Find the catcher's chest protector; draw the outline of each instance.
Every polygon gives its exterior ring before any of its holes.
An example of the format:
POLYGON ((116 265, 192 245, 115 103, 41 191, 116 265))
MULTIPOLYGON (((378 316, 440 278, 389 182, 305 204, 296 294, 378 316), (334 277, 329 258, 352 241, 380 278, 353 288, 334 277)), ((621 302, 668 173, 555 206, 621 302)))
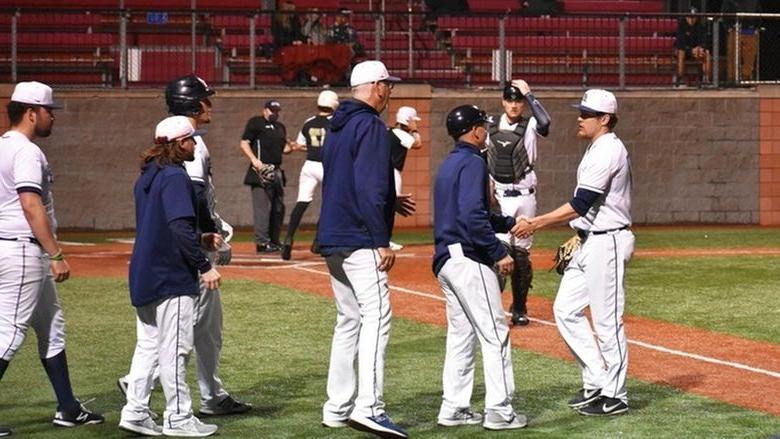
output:
POLYGON ((496 121, 490 125, 488 130, 490 134, 487 155, 488 168, 491 176, 498 182, 508 184, 519 180, 532 169, 530 165, 528 155, 523 142, 528 120, 523 117, 518 123, 513 131, 498 130, 500 117, 496 121))

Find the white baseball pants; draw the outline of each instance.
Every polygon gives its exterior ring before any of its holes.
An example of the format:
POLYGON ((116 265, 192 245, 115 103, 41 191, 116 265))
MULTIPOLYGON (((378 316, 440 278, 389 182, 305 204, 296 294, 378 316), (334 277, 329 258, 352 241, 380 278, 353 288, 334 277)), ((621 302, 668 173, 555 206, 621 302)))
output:
POLYGON ((626 377, 628 364, 627 345, 623 321, 625 298, 624 278, 626 266, 632 256, 634 248, 634 235, 629 229, 600 235, 589 235, 575 253, 562 278, 553 308, 558 330, 573 354, 582 372, 583 387, 587 389, 602 389, 602 395, 627 402, 626 377), (595 337, 584 311, 588 306, 590 310, 595 337))
POLYGON ((25 240, 13 241, 0 240, 0 358, 9 362, 21 346, 31 325, 35 330, 38 342, 38 353, 41 358, 51 358, 63 351, 65 347, 64 317, 53 278, 51 274, 49 257, 38 245, 25 240))
POLYGON ((327 386, 328 399, 323 406, 323 421, 346 420, 350 414, 361 417, 377 416, 384 413, 383 388, 385 351, 388 343, 392 316, 386 272, 378 271, 379 253, 373 249, 359 249, 348 255, 342 254, 331 255, 326 258, 337 308, 337 316, 332 343, 327 386), (355 360, 357 360, 358 372, 356 377, 355 360), (357 383, 357 398, 354 392, 357 383))
POLYGON ((312 202, 316 187, 321 184, 323 179, 323 167, 321 162, 306 160, 302 166, 299 178, 299 182, 297 202, 312 202))
POLYGON ((470 407, 474 378, 475 346, 477 339, 481 346, 486 394, 485 399, 485 409, 500 413, 508 418, 513 414, 512 400, 514 392, 514 380, 511 358, 511 346, 509 340, 509 330, 503 310, 497 274, 492 268, 463 256, 459 243, 450 246, 451 257, 444 265, 438 275, 438 280, 447 300, 447 337, 443 376, 443 399, 438 418, 452 417, 458 409, 470 407))
POLYGON ((160 381, 166 400, 164 419, 166 427, 173 428, 185 422, 192 417, 190 390, 186 380, 186 372, 187 362, 193 346, 193 316, 195 296, 173 296, 137 309, 137 342, 128 378, 127 401, 121 412, 122 420, 135 421, 143 420, 149 416, 148 402, 153 388, 153 370, 158 364, 160 368, 160 381))
POLYGON ((394 175, 394 182, 396 195, 398 195, 402 193, 402 187, 403 183, 402 178, 402 172, 396 169, 393 169, 394 175))
MULTIPOLYGON (((536 216, 537 203, 535 193, 528 194, 529 189, 515 189, 520 190, 526 195, 508 196, 504 196, 504 190, 509 190, 514 189, 514 185, 510 184, 503 184, 496 182, 496 186, 495 195, 504 216, 510 216, 515 218, 521 215, 530 218, 536 216)), ((514 248, 521 248, 527 250, 531 249, 533 242, 533 235, 526 238, 517 238, 509 233, 497 233, 496 235, 499 240, 514 248)))

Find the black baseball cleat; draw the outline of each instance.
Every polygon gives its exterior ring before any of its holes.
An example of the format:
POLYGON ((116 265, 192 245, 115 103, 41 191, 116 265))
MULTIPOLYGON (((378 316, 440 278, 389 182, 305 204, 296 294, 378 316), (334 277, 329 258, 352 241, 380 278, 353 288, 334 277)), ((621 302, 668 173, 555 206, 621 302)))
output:
POLYGON ((260 254, 267 253, 274 253, 279 251, 281 247, 273 243, 268 243, 266 244, 260 244, 256 245, 256 253, 260 254))
POLYGON ((570 400, 567 404, 570 408, 577 409, 585 406, 591 403, 600 397, 601 389, 583 389, 585 388, 579 390, 575 397, 570 400))
POLYGON ((53 425, 64 427, 75 427, 81 425, 96 424, 100 424, 104 422, 104 418, 101 414, 94 413, 85 408, 80 402, 77 402, 77 406, 70 410, 57 411, 53 420, 53 425))
POLYGON ((281 250, 281 258, 284 260, 290 260, 291 258, 292 242, 288 243, 286 242, 282 245, 281 250))
POLYGON ((252 404, 241 401, 232 397, 233 396, 228 395, 215 405, 213 406, 204 405, 200 407, 199 414, 202 416, 220 416, 246 413, 252 409, 252 404))
POLYGON ((310 249, 310 251, 314 254, 320 254, 320 249, 319 244, 317 239, 315 239, 312 243, 310 249))
POLYGON ((608 416, 621 414, 628 411, 628 406, 626 403, 619 399, 607 397, 602 395, 590 404, 580 408, 577 410, 579 414, 587 416, 608 416))
POLYGON ((527 314, 523 313, 519 313, 513 312, 512 315, 511 321, 513 325, 518 326, 525 326, 529 324, 530 322, 529 317, 528 319, 527 314))
POLYGON ((0 426, 0 437, 4 437, 12 435, 12 431, 9 427, 1 425, 0 426))

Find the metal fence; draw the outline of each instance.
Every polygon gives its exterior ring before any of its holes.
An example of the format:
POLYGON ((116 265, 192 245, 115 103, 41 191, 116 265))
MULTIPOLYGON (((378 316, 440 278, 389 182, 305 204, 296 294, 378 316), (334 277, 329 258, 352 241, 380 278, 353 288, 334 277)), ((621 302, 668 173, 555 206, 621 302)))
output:
POLYGON ((774 37, 778 32, 778 14, 565 15, 533 17, 507 14, 429 17, 418 11, 354 13, 340 17, 335 11, 192 10, 44 9, 0 9, 0 82, 35 79, 66 86, 139 87, 158 86, 177 76, 193 71, 211 83, 225 87, 302 86, 345 83, 351 65, 363 59, 380 59, 407 82, 427 83, 439 87, 469 87, 502 84, 510 78, 524 77, 535 85, 550 86, 669 87, 682 85, 712 87, 778 82, 775 66, 763 63, 761 53, 772 53, 774 37), (702 39, 702 50, 677 52, 674 41, 680 25, 690 17, 702 39), (355 31, 355 41, 336 38, 328 33, 345 19, 355 31))

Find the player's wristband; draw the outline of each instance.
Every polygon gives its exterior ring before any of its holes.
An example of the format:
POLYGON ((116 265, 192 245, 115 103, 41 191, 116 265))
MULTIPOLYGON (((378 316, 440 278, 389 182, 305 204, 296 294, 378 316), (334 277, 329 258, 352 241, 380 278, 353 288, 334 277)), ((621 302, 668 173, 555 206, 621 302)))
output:
POLYGON ((64 255, 61 249, 59 249, 55 254, 50 256, 50 260, 53 261, 63 261, 64 259, 64 255))

